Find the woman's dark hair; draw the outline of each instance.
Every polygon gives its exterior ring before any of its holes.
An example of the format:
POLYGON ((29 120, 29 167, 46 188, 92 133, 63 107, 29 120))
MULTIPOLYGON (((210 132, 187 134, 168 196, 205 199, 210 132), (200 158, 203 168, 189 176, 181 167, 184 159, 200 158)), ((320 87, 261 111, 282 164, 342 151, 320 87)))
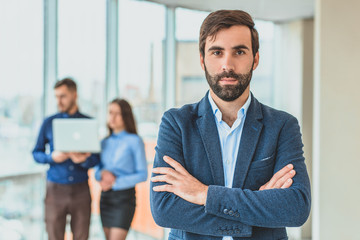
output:
MULTIPOLYGON (((134 117, 131 106, 130 105, 125 99, 116 98, 109 103, 112 104, 116 104, 120 107, 121 113, 122 118, 124 123, 125 129, 128 133, 132 133, 137 134, 136 126, 134 117)), ((109 134, 110 136, 113 132, 113 131, 108 125, 109 134)))

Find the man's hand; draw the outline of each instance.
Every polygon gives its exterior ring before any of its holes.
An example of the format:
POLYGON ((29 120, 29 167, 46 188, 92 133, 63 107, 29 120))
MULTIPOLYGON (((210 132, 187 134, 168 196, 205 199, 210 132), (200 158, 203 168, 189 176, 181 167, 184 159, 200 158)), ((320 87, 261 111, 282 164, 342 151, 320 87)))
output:
MULTIPOLYGON (((204 205, 206 202, 208 187, 189 174, 185 168, 179 163, 168 156, 164 156, 163 160, 175 169, 167 167, 159 167, 152 170, 153 173, 160 174, 151 178, 151 182, 164 182, 168 184, 166 184, 153 187, 153 190, 157 192, 171 192, 189 202, 200 205, 204 205)), ((276 173, 274 175, 267 183, 261 186, 259 190, 265 190, 279 188, 289 188, 293 183, 292 179, 296 173, 292 164, 289 164, 283 168, 276 173)))
POLYGON ((179 163, 173 159, 167 156, 164 156, 163 160, 175 169, 167 167, 159 167, 152 170, 153 173, 160 174, 151 178, 151 182, 164 182, 168 184, 166 184, 153 187, 153 190, 157 192, 171 192, 189 202, 200 205, 204 205, 206 202, 208 187, 189 174, 185 168, 179 163))
POLYGON ((58 151, 53 151, 51 155, 52 158, 54 162, 58 163, 62 163, 63 162, 69 158, 69 154, 67 153, 62 152, 58 151))
POLYGON ((101 174, 101 178, 100 185, 103 191, 107 191, 111 189, 113 184, 114 184, 116 177, 115 178, 114 174, 107 170, 102 170, 101 174))
POLYGON ((74 163, 78 164, 86 161, 87 158, 90 157, 91 153, 84 153, 73 152, 69 153, 69 156, 74 163))
POLYGON ((293 171, 293 166, 292 164, 288 164, 288 165, 284 167, 276 173, 274 175, 267 183, 262 186, 261 186, 259 190, 263 190, 279 188, 288 188, 292 185, 293 181, 292 179, 295 175, 296 173, 294 169, 293 171))

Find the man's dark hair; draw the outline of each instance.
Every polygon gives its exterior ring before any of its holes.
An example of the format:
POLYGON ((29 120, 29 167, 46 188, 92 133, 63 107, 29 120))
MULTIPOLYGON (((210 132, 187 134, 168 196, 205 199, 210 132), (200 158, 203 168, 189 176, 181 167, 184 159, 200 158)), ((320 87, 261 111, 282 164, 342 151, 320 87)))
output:
POLYGON ((211 39, 216 39, 216 35, 220 30, 229 28, 236 25, 241 25, 246 26, 250 29, 251 33, 252 50, 254 57, 258 51, 259 47, 259 39, 257 30, 254 28, 255 24, 252 18, 248 13, 241 10, 219 10, 209 14, 204 20, 200 29, 199 46, 200 53, 204 58, 205 54, 205 45, 207 37, 211 37, 211 39))
POLYGON ((62 86, 67 86, 67 88, 71 91, 75 91, 76 93, 77 89, 77 86, 75 82, 72 78, 64 78, 64 79, 57 81, 54 87, 54 89, 55 89, 62 86))

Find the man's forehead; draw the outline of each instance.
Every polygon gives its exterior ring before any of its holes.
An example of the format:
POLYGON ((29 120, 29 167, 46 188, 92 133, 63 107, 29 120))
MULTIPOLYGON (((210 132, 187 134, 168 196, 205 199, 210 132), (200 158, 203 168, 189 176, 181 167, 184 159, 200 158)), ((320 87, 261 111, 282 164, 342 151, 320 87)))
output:
POLYGON ((224 44, 229 45, 229 44, 235 46, 242 44, 240 45, 246 45, 251 46, 251 33, 250 29, 246 26, 242 25, 236 25, 229 28, 223 28, 213 35, 207 37, 206 40, 205 44, 208 47, 219 44, 224 45, 224 44))

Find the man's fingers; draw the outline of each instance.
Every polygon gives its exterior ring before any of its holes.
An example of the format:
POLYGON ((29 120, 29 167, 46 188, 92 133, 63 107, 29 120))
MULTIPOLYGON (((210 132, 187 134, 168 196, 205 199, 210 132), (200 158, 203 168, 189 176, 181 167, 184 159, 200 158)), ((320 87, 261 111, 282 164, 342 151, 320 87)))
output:
POLYGON ((177 171, 183 174, 187 174, 188 172, 186 170, 181 164, 170 157, 169 156, 165 156, 164 155, 163 160, 171 166, 177 171))
POLYGON ((296 173, 295 170, 291 170, 282 177, 274 184, 274 188, 281 188, 288 180, 293 178, 294 177, 296 173))
POLYGON ((173 192, 173 190, 172 185, 166 184, 164 185, 154 186, 153 189, 153 191, 158 192, 173 192))
POLYGON ((283 186, 280 187, 282 188, 288 188, 292 185, 293 181, 290 177, 286 182, 285 180, 285 184, 284 182, 283 186))
POLYGON ((267 189, 267 187, 268 183, 267 183, 263 185, 259 188, 259 190, 263 190, 267 189))
POLYGON ((280 170, 274 174, 274 175, 267 184, 267 189, 269 189, 274 188, 274 187, 278 180, 284 176, 293 169, 293 165, 292 164, 288 164, 288 165, 284 167, 280 170))
POLYGON ((173 184, 176 179, 173 176, 169 175, 158 175, 151 178, 152 183, 153 182, 165 182, 171 184, 173 184))
POLYGON ((176 175, 179 173, 175 172, 177 171, 173 169, 168 167, 156 167, 158 168, 153 168, 152 171, 153 173, 160 174, 172 175, 176 175))
POLYGON ((277 180, 284 176, 286 174, 293 169, 293 165, 292 164, 288 164, 288 165, 284 167, 276 173, 275 173, 273 177, 277 180))

